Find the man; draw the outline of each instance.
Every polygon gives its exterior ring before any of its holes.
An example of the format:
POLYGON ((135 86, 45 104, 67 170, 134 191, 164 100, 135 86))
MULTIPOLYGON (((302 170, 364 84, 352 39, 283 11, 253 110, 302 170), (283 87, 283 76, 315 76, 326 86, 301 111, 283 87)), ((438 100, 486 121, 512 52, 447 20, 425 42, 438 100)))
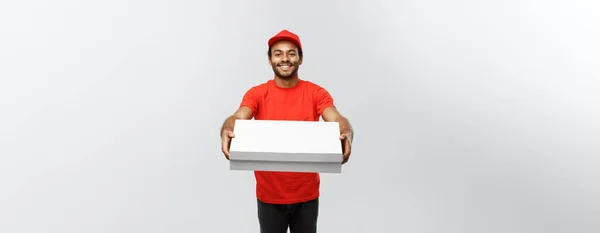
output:
MULTIPOLYGON (((274 79, 253 87, 246 92, 237 111, 225 120, 221 130, 222 144, 222 150, 226 158, 229 159, 229 148, 231 140, 234 136, 233 132, 235 119, 281 120, 318 121, 320 117, 329 122, 339 122, 340 128, 340 137, 343 154, 342 164, 347 162, 351 153, 351 143, 353 139, 353 130, 348 120, 337 111, 333 99, 325 89, 309 81, 299 79, 298 74, 299 67, 303 61, 302 45, 297 35, 287 30, 283 30, 268 40, 268 61, 274 72, 274 79)), ((317 221, 319 205, 320 185, 320 178, 319 173, 255 171, 258 217, 261 233, 286 233, 289 226, 291 233, 315 233, 317 229, 317 221)))

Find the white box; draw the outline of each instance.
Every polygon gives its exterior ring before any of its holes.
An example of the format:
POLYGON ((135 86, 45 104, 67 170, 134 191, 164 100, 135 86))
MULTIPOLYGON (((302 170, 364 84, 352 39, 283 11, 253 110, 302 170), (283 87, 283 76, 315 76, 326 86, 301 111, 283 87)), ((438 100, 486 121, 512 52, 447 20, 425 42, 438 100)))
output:
POLYGON ((341 142, 339 138, 340 132, 339 123, 335 122, 309 121, 258 120, 236 120, 234 128, 235 136, 232 140, 230 148, 230 170, 277 171, 298 172, 341 173, 343 156, 341 142))

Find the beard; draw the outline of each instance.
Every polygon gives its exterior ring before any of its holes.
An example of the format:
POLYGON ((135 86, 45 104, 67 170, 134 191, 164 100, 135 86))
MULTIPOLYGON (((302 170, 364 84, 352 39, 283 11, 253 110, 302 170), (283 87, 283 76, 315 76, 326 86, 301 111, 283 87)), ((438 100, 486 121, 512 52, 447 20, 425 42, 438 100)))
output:
MULTIPOLYGON (((272 68, 275 74, 279 77, 283 79, 290 79, 294 77, 297 73, 299 68, 297 63, 288 63, 286 64, 291 66, 290 68, 291 70, 286 71, 280 70, 280 68, 279 66, 283 64, 277 64, 272 66, 272 68)), ((284 62, 283 65, 286 65, 284 62)))

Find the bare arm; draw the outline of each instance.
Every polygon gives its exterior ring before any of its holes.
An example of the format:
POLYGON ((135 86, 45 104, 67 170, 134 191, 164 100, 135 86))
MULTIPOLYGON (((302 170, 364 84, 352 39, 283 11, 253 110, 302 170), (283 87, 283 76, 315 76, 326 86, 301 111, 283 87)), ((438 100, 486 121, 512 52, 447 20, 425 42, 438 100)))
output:
POLYGON ((352 127, 348 119, 340 114, 335 107, 327 107, 323 112, 322 117, 324 121, 329 122, 338 122, 340 127, 340 139, 342 143, 342 149, 343 157, 342 164, 345 164, 348 160, 350 156, 354 132, 352 127))
POLYGON ((233 132, 235 121, 237 119, 243 119, 247 120, 252 119, 253 115, 252 111, 248 107, 244 106, 242 106, 232 115, 227 118, 226 119, 223 124, 221 130, 221 135, 222 135, 226 132, 233 132))
POLYGON ((327 107, 323 112, 322 117, 324 121, 329 122, 338 122, 340 126, 340 134, 348 136, 351 142, 353 139, 354 131, 348 119, 339 113, 339 111, 334 107, 327 107))
POLYGON ((247 120, 252 119, 253 115, 251 109, 245 106, 242 106, 232 115, 227 118, 224 122, 221 128, 222 147, 222 151, 228 160, 230 155, 229 150, 231 143, 231 139, 235 137, 233 133, 234 125, 236 119, 243 119, 247 120))

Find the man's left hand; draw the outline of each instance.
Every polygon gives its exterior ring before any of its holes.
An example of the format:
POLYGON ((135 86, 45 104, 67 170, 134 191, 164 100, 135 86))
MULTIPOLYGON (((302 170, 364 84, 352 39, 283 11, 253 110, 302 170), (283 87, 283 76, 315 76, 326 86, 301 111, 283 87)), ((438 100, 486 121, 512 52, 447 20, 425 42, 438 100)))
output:
POLYGON ((346 133, 347 134, 341 134, 339 138, 341 141, 342 146, 343 158, 342 164, 345 164, 349 159, 351 152, 351 148, 352 140, 351 135, 346 133))

